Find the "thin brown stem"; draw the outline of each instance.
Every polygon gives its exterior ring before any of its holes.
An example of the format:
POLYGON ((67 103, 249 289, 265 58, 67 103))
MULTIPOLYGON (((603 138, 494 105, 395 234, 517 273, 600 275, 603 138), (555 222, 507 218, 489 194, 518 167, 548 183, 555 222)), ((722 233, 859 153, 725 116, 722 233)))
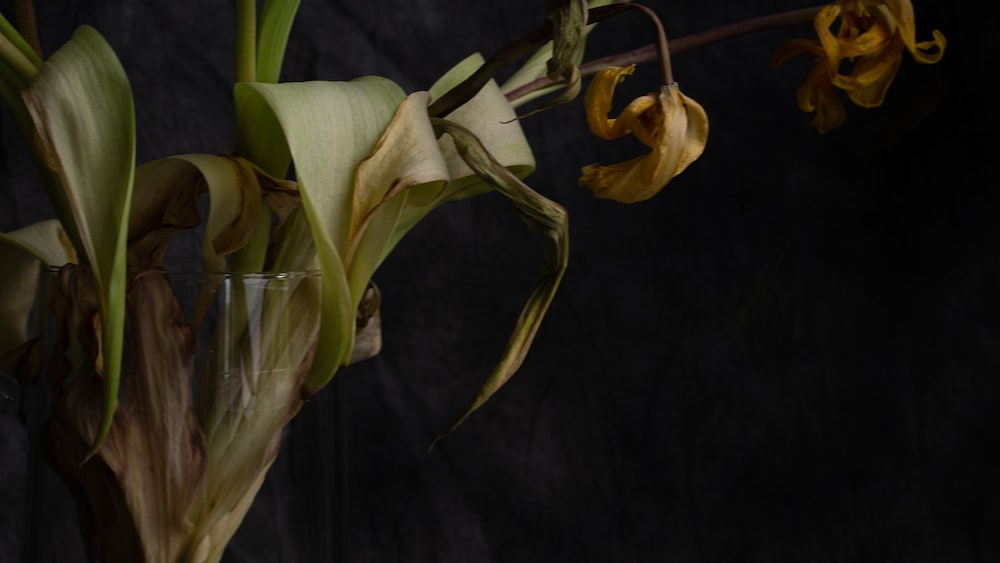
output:
MULTIPOLYGON (((430 115, 436 117, 444 117, 466 102, 482 89, 497 72, 521 59, 551 39, 553 34, 551 21, 547 21, 543 25, 525 34, 504 46, 492 56, 478 69, 465 80, 433 102, 428 109, 430 115)), ((588 23, 595 23, 616 15, 631 7, 627 4, 617 4, 591 9, 588 13, 588 23)))
POLYGON ((16 0, 15 5, 15 15, 18 31, 35 51, 39 57, 44 57, 38 32, 33 0, 16 0))
MULTIPOLYGON (((783 26, 810 23, 823 6, 817 6, 759 17, 732 23, 694 34, 674 39, 669 42, 670 51, 674 54, 702 47, 714 43, 752 33, 783 26)), ((585 76, 592 75, 604 68, 611 66, 625 66, 653 61, 658 56, 656 43, 633 50, 593 60, 581 66, 581 74, 585 76)), ((546 88, 558 83, 544 77, 523 85, 507 94, 508 100, 513 101, 540 89, 546 88)))
POLYGON ((670 84, 674 82, 673 77, 670 56, 670 51, 665 30, 659 17, 652 9, 640 4, 627 4, 642 11, 653 20, 656 30, 656 42, 652 45, 661 64, 662 76, 664 84, 670 84))

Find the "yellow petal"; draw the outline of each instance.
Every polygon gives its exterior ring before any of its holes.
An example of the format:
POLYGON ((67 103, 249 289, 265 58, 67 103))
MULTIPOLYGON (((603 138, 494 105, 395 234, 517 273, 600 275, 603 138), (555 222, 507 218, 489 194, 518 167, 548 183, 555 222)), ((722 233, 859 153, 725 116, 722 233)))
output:
POLYGON ((919 63, 934 63, 940 59, 946 45, 945 37, 937 30, 932 32, 933 40, 917 43, 913 7, 910 0, 838 0, 835 4, 822 8, 813 20, 819 41, 800 39, 784 42, 772 59, 772 66, 776 66, 801 53, 812 53, 815 57, 815 63, 806 80, 796 93, 799 109, 815 114, 810 124, 822 132, 838 127, 845 117, 844 107, 834 88, 842 88, 856 105, 873 108, 882 104, 887 90, 899 69, 903 48, 907 49, 919 63), (839 18, 836 36, 830 31, 839 18))
POLYGON ((822 133, 837 127, 842 124, 846 116, 843 105, 832 86, 831 79, 819 61, 811 71, 806 80, 797 92, 797 99, 799 107, 804 112, 816 112, 809 124, 822 133))
POLYGON ((609 119, 608 114, 611 110, 614 91, 618 83, 634 71, 634 65, 627 67, 609 67, 599 72, 593 79, 585 97, 585 107, 590 128, 593 133, 599 137, 609 140, 621 137, 633 131, 632 127, 639 118, 643 114, 658 103, 654 95, 642 96, 632 101, 620 114, 617 118, 609 119))
POLYGON ((814 27, 824 51, 826 60, 830 65, 832 70, 836 69, 837 65, 841 59, 840 48, 840 43, 837 38, 832 33, 830 29, 833 24, 841 13, 841 7, 838 5, 829 5, 820 10, 814 20, 814 27))
POLYGON ((682 102, 686 110, 686 122, 685 141, 673 175, 678 175, 692 163, 700 157, 707 143, 708 129, 708 119, 707 114, 702 106, 692 99, 680 92, 676 83, 662 89, 670 88, 682 102))
POLYGON ((630 203, 648 199, 664 188, 672 178, 682 171, 702 154, 707 140, 708 128, 707 115, 699 104, 681 93, 676 83, 662 87, 657 97, 657 105, 650 108, 635 120, 634 127, 638 138, 652 147, 650 154, 624 162, 608 166, 593 164, 583 168, 579 183, 590 188, 597 197, 630 203))
POLYGON ((902 59, 903 43, 897 39, 881 56, 857 61, 850 75, 838 75, 834 81, 834 85, 846 91, 850 99, 858 106, 871 108, 880 106, 883 102, 888 89, 898 71, 902 59))
POLYGON ((852 20, 858 20, 855 29, 858 33, 840 36, 839 41, 840 57, 844 59, 867 56, 877 56, 887 48, 893 35, 892 31, 888 25, 874 18, 866 18, 862 21, 852 15, 852 20))
POLYGON ((920 42, 916 43, 913 47, 909 49, 914 59, 918 62, 926 64, 932 64, 938 62, 941 58, 947 45, 947 41, 944 35, 938 30, 932 30, 933 40, 920 42))
POLYGON ((932 31, 933 40, 918 43, 915 38, 916 34, 915 14, 910 0, 885 0, 885 5, 895 18, 898 26, 898 32, 906 47, 917 62, 931 64, 938 62, 943 55, 947 43, 943 34, 937 30, 932 31))

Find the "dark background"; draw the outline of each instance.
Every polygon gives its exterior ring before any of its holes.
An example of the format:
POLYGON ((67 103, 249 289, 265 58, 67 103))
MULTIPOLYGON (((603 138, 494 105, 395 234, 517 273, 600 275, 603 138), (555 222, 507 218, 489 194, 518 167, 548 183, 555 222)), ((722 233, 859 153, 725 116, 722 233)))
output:
MULTIPOLYGON (((570 269, 520 373, 490 403, 428 455, 428 439, 464 404, 494 363, 541 266, 541 243, 496 195, 443 207, 415 229, 374 277, 383 291, 383 354, 344 372, 294 420, 280 456, 226 562, 527 562, 531 561, 700 562, 1000 562, 1000 236, 996 128, 997 15, 957 3, 915 1, 919 40, 940 28, 950 41, 942 63, 923 67, 907 57, 882 109, 849 108, 846 126, 821 136, 806 126, 793 97, 810 64, 805 56, 772 71, 768 59, 784 38, 813 35, 809 25, 761 33, 675 56, 675 74, 684 92, 704 105, 712 125, 706 154, 652 201, 630 206, 595 199, 575 182, 581 164, 613 162, 639 154, 634 144, 601 142, 587 134, 579 102, 524 121, 540 167, 528 182, 569 209, 571 249, 570 269)), ((215 152, 231 149, 231 3, 220 0, 62 2, 38 2, 43 38, 50 52, 81 22, 97 26, 118 52, 135 88, 141 160, 182 152, 215 152)), ((389 76, 408 90, 422 89, 471 51, 488 53, 540 22, 546 1, 475 3, 441 0, 302 0, 283 79, 347 79, 368 73, 389 76)), ((52 215, 6 112, 0 125, 0 227, 9 230, 52 215)), ((0 561, 16 560, 24 495, 26 435, 13 414, 4 416, 0 444, 0 561)), ((651 1, 672 37, 749 17, 812 4, 793 0, 687 3, 651 1)), ((650 24, 632 13, 598 27, 589 53, 598 56, 650 42, 650 24)), ((656 88, 657 70, 647 65, 630 80, 633 94, 656 88)), ((51 541, 70 562, 75 540, 52 520, 51 541)))

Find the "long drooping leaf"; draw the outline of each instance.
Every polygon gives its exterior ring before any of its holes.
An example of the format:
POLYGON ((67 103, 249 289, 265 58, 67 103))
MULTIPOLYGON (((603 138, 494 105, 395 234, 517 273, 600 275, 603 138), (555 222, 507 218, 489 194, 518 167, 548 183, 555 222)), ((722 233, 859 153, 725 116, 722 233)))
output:
POLYGON ((495 160, 471 131, 447 120, 434 119, 435 128, 451 137, 460 155, 476 173, 507 200, 526 224, 547 238, 546 263, 542 276, 521 312, 512 335, 498 364, 465 409, 435 437, 430 447, 461 424, 469 415, 485 403, 498 389, 504 385, 521 365, 560 282, 568 262, 568 216, 561 206, 545 198, 520 181, 511 171, 495 160))
POLYGON ((70 215, 58 217, 63 224, 76 229, 80 256, 90 264, 98 287, 102 332, 103 411, 91 454, 100 447, 110 428, 116 404, 123 346, 127 228, 135 164, 135 128, 132 96, 126 75, 112 49, 95 29, 85 26, 76 31, 68 42, 50 57, 23 95, 36 129, 40 158, 59 180, 70 215))
MULTIPOLYGON (((371 153, 405 95, 395 83, 379 77, 366 77, 348 82, 318 82, 272 84, 250 83, 237 84, 234 91, 240 120, 254 120, 237 127, 246 130, 251 126, 280 131, 295 165, 296 176, 323 278, 322 317, 317 351, 306 385, 306 393, 315 392, 330 380, 338 368, 348 361, 353 344, 355 313, 343 259, 349 248, 354 192, 354 172, 359 162, 371 153)), ((270 155, 276 138, 260 139, 262 135, 242 136, 244 147, 241 154, 270 155)), ((254 161, 271 174, 281 165, 281 156, 266 162, 254 161)))

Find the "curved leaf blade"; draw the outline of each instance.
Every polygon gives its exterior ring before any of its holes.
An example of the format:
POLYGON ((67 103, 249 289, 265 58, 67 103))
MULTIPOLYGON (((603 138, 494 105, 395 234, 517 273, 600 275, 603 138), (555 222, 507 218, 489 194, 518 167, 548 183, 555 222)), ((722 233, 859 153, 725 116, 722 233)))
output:
MULTIPOLYGON (((268 123, 279 125, 294 163, 304 212, 308 220, 323 278, 322 317, 317 351, 304 391, 310 395, 325 385, 340 367, 348 362, 353 345, 355 312, 343 258, 348 253, 354 194, 354 175, 357 164, 371 153, 405 95, 398 85, 384 78, 364 77, 348 82, 315 82, 277 84, 247 83, 236 84, 234 92, 242 120, 259 115, 268 123)), ((265 154, 269 152, 246 137, 253 154, 265 154)), ((274 174, 264 163, 257 162, 262 168, 274 174)))
POLYGON ((568 215, 562 207, 540 195, 525 184, 491 155, 471 131, 447 120, 434 119, 435 128, 452 138, 460 155, 478 175, 505 198, 529 227, 545 236, 547 240, 545 268, 534 290, 523 308, 500 360, 467 407, 437 434, 430 445, 429 450, 442 438, 462 424, 469 415, 480 407, 510 379, 522 364, 559 285, 568 263, 568 215))
POLYGON ((198 214, 198 196, 205 190, 209 191, 210 203, 202 247, 202 253, 205 270, 212 272, 227 272, 226 256, 246 245, 257 227, 262 203, 261 189, 256 170, 246 160, 232 156, 195 153, 176 155, 145 163, 137 168, 130 226, 130 253, 137 262, 156 264, 161 261, 162 247, 174 232, 195 227, 200 221, 198 214), (161 235, 158 230, 168 231, 161 235))
POLYGON ((289 35, 301 0, 265 0, 260 19, 257 44, 257 82, 274 83, 278 82, 289 35))
POLYGON ((117 402, 124 332, 126 247, 129 212, 135 164, 135 127, 132 97, 127 77, 112 49, 97 31, 82 25, 65 45, 52 55, 22 95, 36 130, 36 148, 42 161, 59 179, 70 215, 58 217, 68 230, 73 227, 79 239, 79 252, 91 266, 98 287, 102 325, 103 405, 102 417, 90 456, 96 452, 108 434, 117 402))
POLYGON ((401 214, 413 193, 421 191, 440 193, 449 177, 447 164, 442 155, 427 112, 429 93, 417 92, 408 96, 400 105, 372 154, 358 164, 354 185, 354 208, 352 212, 350 238, 351 246, 345 262, 347 268, 354 307, 359 304, 372 276, 389 252, 401 214))
MULTIPOLYGON (((448 120, 470 130, 480 141, 497 162, 508 168, 517 178, 525 178, 535 169, 534 156, 514 111, 494 81, 490 81, 473 98, 449 114, 448 120)), ((439 146, 447 164, 450 179, 444 191, 428 192, 426 188, 419 188, 410 194, 409 203, 403 211, 392 240, 385 250, 387 254, 408 231, 428 213, 444 202, 468 197, 488 191, 490 187, 463 160, 450 137, 444 136, 439 141, 439 146)), ((485 62, 479 53, 466 58, 442 76, 429 90, 432 99, 439 97, 472 74, 485 62)))

